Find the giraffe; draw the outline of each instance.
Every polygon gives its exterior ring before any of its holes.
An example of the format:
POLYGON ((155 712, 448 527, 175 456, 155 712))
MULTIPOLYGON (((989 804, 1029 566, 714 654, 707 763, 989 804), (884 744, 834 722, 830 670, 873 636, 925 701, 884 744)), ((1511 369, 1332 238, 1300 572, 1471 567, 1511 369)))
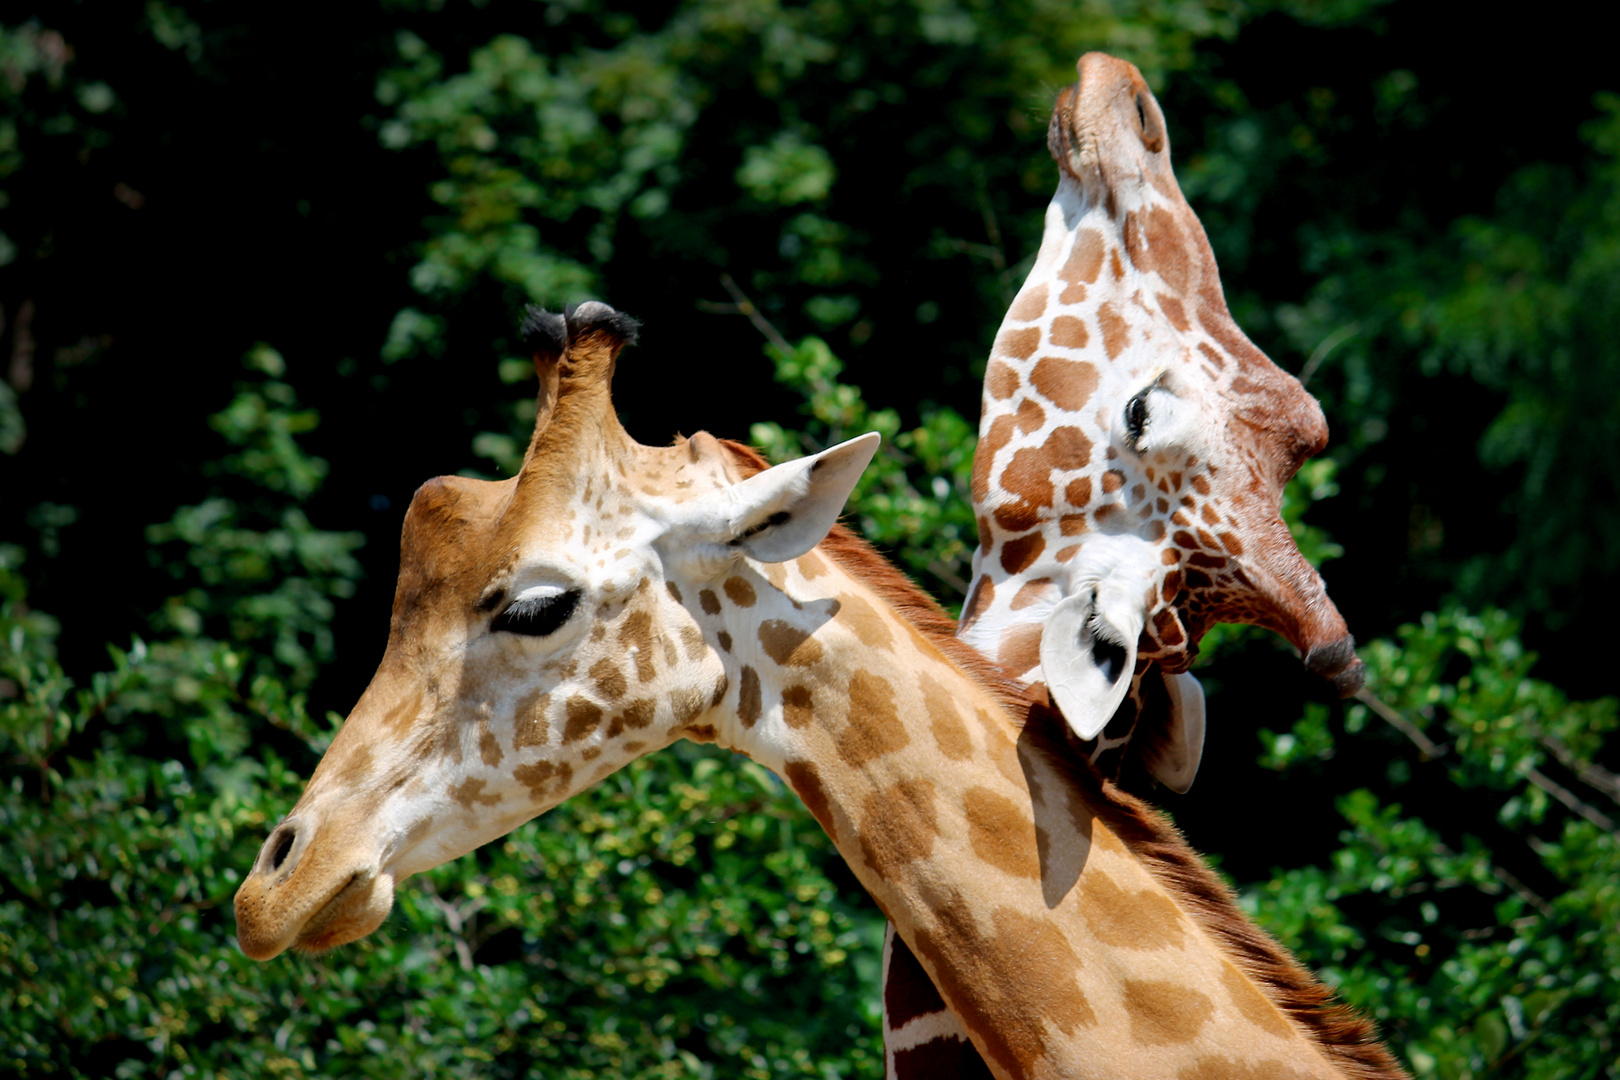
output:
MULTIPOLYGON (((1047 138, 1059 175, 1037 260, 998 332, 986 373, 972 493, 981 538, 959 634, 1026 683, 1046 684, 1081 741, 1078 747, 1105 776, 1118 779, 1127 748, 1134 746, 1150 776, 1180 794, 1189 789, 1201 758, 1205 722, 1203 690, 1185 667, 1210 622, 1251 620, 1281 630, 1347 694, 1359 688, 1361 667, 1341 619, 1279 519, 1281 486, 1327 439, 1320 408, 1301 386, 1251 345, 1229 316, 1205 232, 1175 182, 1162 112, 1136 67, 1114 57, 1091 52, 1077 63, 1078 82, 1059 94, 1047 138)), ((983 1075, 966 1035, 890 927, 884 952, 886 1065, 889 1080, 927 1074, 983 1075)))
POLYGON ((1361 686, 1362 667, 1345 624, 1278 514, 1283 487, 1302 462, 1327 444, 1327 426, 1316 400, 1250 342, 1230 316, 1205 232, 1176 185, 1162 111, 1134 65, 1092 52, 1078 61, 1079 81, 1059 94, 1047 138, 1059 175, 1037 259, 996 336, 986 374, 972 491, 981 535, 961 635, 1021 679, 1044 683, 1080 738, 1095 741, 1094 758, 1129 741, 1131 720, 1159 698, 1168 714, 1194 730, 1165 733, 1180 753, 1156 762, 1175 788, 1190 783, 1202 737, 1202 694, 1186 671, 1207 628, 1217 621, 1249 622, 1281 632, 1345 696, 1361 686), (1154 665, 1165 674, 1161 688, 1140 677, 1154 665))
POLYGON ((541 387, 536 431, 518 475, 502 483, 443 477, 423 485, 407 510, 388 646, 378 669, 287 817, 272 830, 235 898, 239 943, 248 956, 265 961, 290 948, 321 951, 367 935, 386 918, 398 882, 504 834, 638 757, 683 737, 725 746, 770 768, 798 794, 915 955, 996 1077, 1393 1077, 1400 1074, 1371 1031, 1240 914, 1232 897, 1165 821, 1064 752, 1064 724, 953 637, 950 617, 834 520, 878 442, 873 434, 770 469, 747 449, 701 433, 663 449, 635 444, 616 421, 609 388, 618 353, 634 334, 634 321, 595 301, 562 316, 533 312, 528 321, 541 387))

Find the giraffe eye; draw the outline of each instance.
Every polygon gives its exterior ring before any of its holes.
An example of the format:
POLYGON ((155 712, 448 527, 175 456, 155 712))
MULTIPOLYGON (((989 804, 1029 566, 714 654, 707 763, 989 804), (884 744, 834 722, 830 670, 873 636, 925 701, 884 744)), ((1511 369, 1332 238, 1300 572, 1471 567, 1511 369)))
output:
POLYGON ((1128 444, 1134 449, 1138 448, 1146 427, 1148 413, 1146 398, 1152 387, 1141 390, 1127 402, 1124 409, 1124 419, 1128 444))
POLYGON ((548 586, 545 591, 533 590, 521 596, 493 619, 491 626, 492 631, 539 637, 550 635, 566 623, 576 608, 581 595, 578 590, 561 591, 548 586))

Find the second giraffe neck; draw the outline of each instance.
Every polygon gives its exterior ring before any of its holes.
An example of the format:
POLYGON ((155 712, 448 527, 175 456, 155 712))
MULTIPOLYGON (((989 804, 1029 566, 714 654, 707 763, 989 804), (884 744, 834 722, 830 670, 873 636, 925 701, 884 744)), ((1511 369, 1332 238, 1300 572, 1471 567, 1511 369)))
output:
POLYGON ((1170 1076, 1196 1065, 1223 1076, 1242 1063, 1268 1063, 1269 1075, 1336 1076, 1320 1047, 1263 995, 1118 833, 1115 798, 1067 762, 1039 722, 1021 725, 994 694, 944 653, 956 645, 927 635, 891 605, 895 589, 876 588, 819 550, 788 566, 755 572, 745 568, 693 602, 705 634, 720 644, 738 706, 736 730, 705 733, 773 768, 795 788, 931 977, 1000 1076, 1170 1076))

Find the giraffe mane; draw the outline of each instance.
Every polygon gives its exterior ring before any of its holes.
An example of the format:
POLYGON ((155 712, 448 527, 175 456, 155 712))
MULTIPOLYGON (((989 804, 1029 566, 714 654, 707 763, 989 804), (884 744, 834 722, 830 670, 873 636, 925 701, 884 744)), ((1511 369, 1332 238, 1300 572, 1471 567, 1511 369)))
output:
MULTIPOLYGON (((1001 667, 956 637, 956 620, 860 536, 838 524, 817 548, 895 609, 958 667, 990 691, 1076 790, 1083 792, 1088 804, 1237 968, 1250 978, 1269 1000, 1319 1044, 1330 1061, 1353 1080, 1400 1080, 1407 1075, 1377 1037, 1374 1023, 1344 1003, 1242 912, 1233 893, 1162 813, 1101 777, 1083 756, 1063 751, 1068 726, 1042 695, 1011 678, 1001 667)), ((720 439, 746 477, 769 466, 750 446, 720 439)))

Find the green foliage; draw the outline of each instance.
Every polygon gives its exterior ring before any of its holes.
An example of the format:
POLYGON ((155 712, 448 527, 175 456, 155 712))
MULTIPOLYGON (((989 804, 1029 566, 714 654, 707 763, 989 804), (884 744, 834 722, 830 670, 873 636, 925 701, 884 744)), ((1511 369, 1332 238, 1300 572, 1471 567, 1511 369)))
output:
POLYGON ((859 480, 848 506, 859 532, 875 544, 889 549, 937 596, 953 597, 953 611, 967 589, 977 537, 969 490, 976 429, 954 410, 925 403, 920 407, 921 424, 903 431, 898 413, 891 409, 871 410, 856 387, 838 381, 844 367, 821 339, 810 337, 791 349, 770 346, 779 381, 803 396, 804 427, 794 432, 774 422, 759 422, 750 427, 750 439, 774 462, 789 460, 874 430, 884 438, 883 450, 859 480))
MULTIPOLYGON (((1455 476, 1441 468, 1413 481, 1412 553, 1454 581, 1458 595, 1469 602, 1505 604, 1558 628, 1599 615, 1589 581, 1620 573, 1620 549, 1604 540, 1620 528, 1620 489, 1613 471, 1589 465, 1620 458, 1620 371, 1611 331, 1620 312, 1620 95, 1600 92, 1591 103, 1596 116, 1579 126, 1590 154, 1583 169, 1539 163, 1522 167, 1502 184, 1492 216, 1461 215, 1438 235, 1323 230, 1312 254, 1325 271, 1304 304, 1281 306, 1276 315, 1290 342, 1322 366, 1330 394, 1351 452, 1377 462, 1390 446, 1452 460, 1456 448, 1404 441, 1391 427, 1405 411, 1401 398, 1423 398, 1438 413, 1482 399, 1481 423, 1467 425, 1480 481, 1454 491, 1455 476)), ((1442 428, 1438 418, 1422 420, 1419 432, 1442 428)))
POLYGON ((1398 641, 1375 641, 1364 649, 1372 698, 1337 712, 1312 707, 1287 735, 1265 734, 1264 766, 1319 779, 1335 755, 1369 743, 1387 766, 1381 784, 1342 795, 1336 802, 1347 826, 1328 864, 1291 870, 1246 891, 1251 912, 1353 1000, 1371 1008, 1419 1077, 1456 1078, 1500 1073, 1541 1078, 1613 1074, 1620 1020, 1620 833, 1612 814, 1620 789, 1614 775, 1593 764, 1611 745, 1620 717, 1616 698, 1577 703, 1528 674, 1535 658, 1520 647, 1515 620, 1495 609, 1476 615, 1453 608, 1401 629, 1398 641), (1470 813, 1442 824, 1414 815, 1398 800, 1443 784, 1470 813), (1582 792, 1595 793, 1610 803, 1605 811, 1582 792))
POLYGON ((147 528, 148 552, 153 565, 189 588, 165 602, 159 625, 209 649, 219 640, 246 652, 254 669, 303 690, 334 653, 330 627, 334 599, 350 596, 361 571, 354 554, 365 538, 357 533, 335 533, 314 528, 297 504, 316 493, 327 471, 326 463, 305 453, 295 440, 319 424, 317 412, 297 409, 293 387, 280 380, 286 363, 271 347, 261 344, 246 356, 245 367, 271 377, 240 385, 230 405, 210 418, 210 426, 236 449, 207 470, 221 482, 216 496, 177 511, 169 522, 147 528))

